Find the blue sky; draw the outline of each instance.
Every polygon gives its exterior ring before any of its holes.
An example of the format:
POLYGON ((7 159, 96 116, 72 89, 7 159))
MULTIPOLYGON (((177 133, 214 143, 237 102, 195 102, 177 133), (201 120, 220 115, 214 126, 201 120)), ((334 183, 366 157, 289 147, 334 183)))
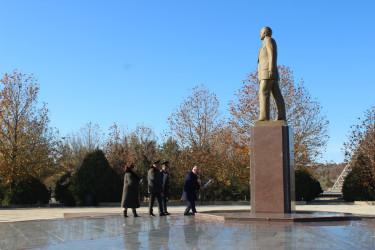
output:
POLYGON ((343 160, 342 143, 346 140, 350 127, 363 112, 375 103, 375 14, 375 1, 337 1, 333 0, 297 1, 229 1, 217 0, 131 1, 95 0, 77 1, 0 0, 0 75, 16 68, 25 73, 34 73, 41 87, 39 100, 48 103, 52 125, 60 130, 62 135, 75 131, 88 122, 98 123, 105 132, 114 122, 132 129, 140 122, 153 126, 157 135, 168 129, 167 118, 190 92, 192 88, 202 83, 218 96, 223 114, 228 115, 228 102, 235 98, 234 93, 240 88, 247 73, 257 68, 257 57, 261 43, 259 36, 262 26, 271 26, 278 46, 278 63, 290 66, 297 79, 303 78, 310 94, 319 100, 330 122, 329 131, 330 139, 322 160, 338 162, 343 160))

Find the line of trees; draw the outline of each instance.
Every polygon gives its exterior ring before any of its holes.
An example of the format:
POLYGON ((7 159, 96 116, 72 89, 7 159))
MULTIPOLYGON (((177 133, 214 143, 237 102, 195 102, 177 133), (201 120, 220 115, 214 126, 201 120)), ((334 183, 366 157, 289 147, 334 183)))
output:
MULTIPOLYGON (((249 128, 258 117, 259 108, 258 95, 259 82, 256 71, 250 73, 236 94, 234 99, 229 105, 230 117, 226 118, 220 112, 219 102, 215 94, 202 84, 192 89, 191 94, 181 102, 180 106, 175 109, 168 119, 169 131, 157 137, 150 126, 142 124, 137 126, 134 130, 129 130, 115 123, 109 128, 107 137, 98 125, 90 122, 76 132, 62 137, 49 124, 49 112, 45 104, 39 105, 37 100, 39 87, 34 76, 28 76, 16 71, 1 78, 0 95, 0 197, 4 202, 4 194, 15 188, 22 180, 31 177, 38 179, 53 189, 57 181, 63 176, 68 183, 82 165, 86 155, 98 149, 103 151, 110 165, 119 176, 123 176, 125 166, 135 162, 139 174, 144 180, 153 159, 168 160, 171 164, 172 198, 179 200, 185 175, 195 164, 201 167, 201 180, 203 184, 211 178, 215 178, 215 183, 204 194, 205 199, 219 199, 224 200, 249 198, 249 168, 250 154, 249 145, 250 139, 249 128)), ((305 87, 303 81, 295 82, 292 71, 287 66, 279 66, 280 76, 280 86, 285 100, 288 123, 294 128, 294 145, 295 165, 297 169, 310 169, 315 163, 318 156, 324 151, 328 138, 327 130, 328 121, 318 101, 311 96, 305 87)), ((141 196, 146 196, 146 185, 142 185, 141 196)), ((271 116, 276 116, 273 111, 271 116)))

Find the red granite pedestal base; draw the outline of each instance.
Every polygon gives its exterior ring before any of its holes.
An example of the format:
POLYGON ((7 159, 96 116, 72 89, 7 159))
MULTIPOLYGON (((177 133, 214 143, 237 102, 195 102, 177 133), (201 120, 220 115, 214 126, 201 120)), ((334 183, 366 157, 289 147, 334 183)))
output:
POLYGON ((294 177, 293 154, 293 133, 291 127, 283 125, 267 126, 257 124, 252 128, 251 135, 251 166, 250 170, 251 184, 251 213, 290 213, 295 210, 291 202, 294 201, 294 188, 295 182, 294 177))

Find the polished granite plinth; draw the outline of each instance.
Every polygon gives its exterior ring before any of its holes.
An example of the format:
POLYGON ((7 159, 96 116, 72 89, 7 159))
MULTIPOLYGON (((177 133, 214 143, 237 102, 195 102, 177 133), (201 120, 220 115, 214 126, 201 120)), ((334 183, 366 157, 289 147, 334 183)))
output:
POLYGON ((0 249, 31 249, 35 248, 42 249, 277 249, 375 249, 375 222, 371 219, 367 220, 318 223, 295 223, 291 225, 286 223, 273 223, 269 224, 238 221, 212 221, 202 220, 195 216, 174 215, 165 217, 149 217, 145 214, 141 214, 142 217, 136 218, 132 217, 124 218, 118 215, 104 216, 97 217, 88 217, 52 220, 14 222, 6 222, 0 223, 0 249))
POLYGON ((251 201, 252 213, 292 213, 295 209, 293 204, 295 193, 295 184, 293 158, 293 132, 291 127, 281 125, 277 126, 267 126, 255 125, 251 130, 250 151, 250 167, 251 201))
POLYGON ((249 210, 223 211, 210 211, 206 212, 198 213, 194 216, 198 219, 206 220, 223 221, 237 221, 250 223, 255 222, 255 223, 259 222, 260 223, 264 222, 269 223, 286 223, 309 222, 321 222, 342 221, 359 220, 362 218, 351 214, 343 213, 321 212, 307 212, 279 213, 251 213, 249 208, 249 210))

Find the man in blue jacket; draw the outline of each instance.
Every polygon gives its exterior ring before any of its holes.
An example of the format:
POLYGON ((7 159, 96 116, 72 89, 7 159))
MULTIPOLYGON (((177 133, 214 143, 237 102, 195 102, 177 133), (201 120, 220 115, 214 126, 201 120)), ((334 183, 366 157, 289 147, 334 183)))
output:
POLYGON ((193 170, 186 175, 185 179, 184 188, 183 192, 182 199, 188 201, 189 203, 186 209, 185 210, 184 215, 189 215, 190 208, 192 210, 193 214, 197 213, 195 206, 195 201, 197 200, 196 191, 197 190, 201 190, 200 184, 198 182, 197 175, 199 172, 199 168, 198 166, 194 166, 193 170))

